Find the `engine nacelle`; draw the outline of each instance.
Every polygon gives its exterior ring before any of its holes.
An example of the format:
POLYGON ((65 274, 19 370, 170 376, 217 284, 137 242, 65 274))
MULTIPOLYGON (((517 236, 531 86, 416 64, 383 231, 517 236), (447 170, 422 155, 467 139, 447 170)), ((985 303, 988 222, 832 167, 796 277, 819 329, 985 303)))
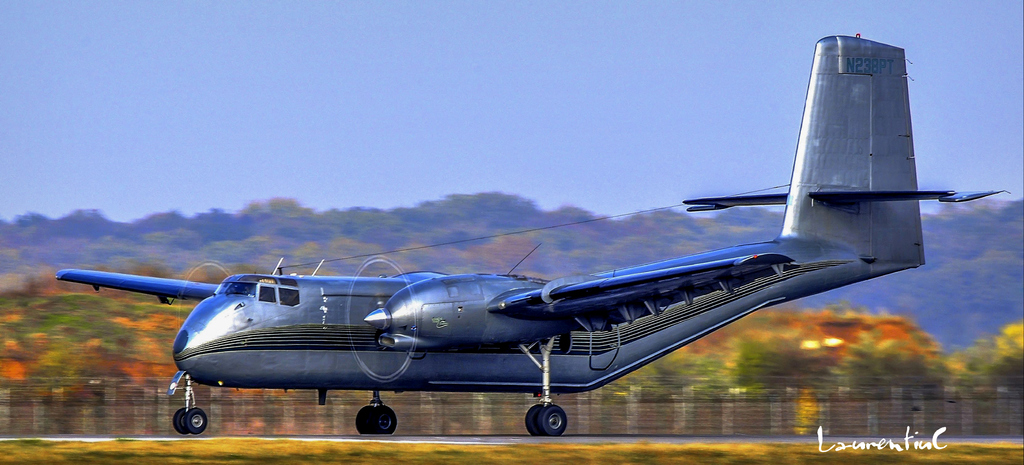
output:
POLYGON ((543 283, 535 280, 495 275, 455 275, 435 278, 414 283, 394 294, 383 307, 368 314, 363 321, 385 332, 377 340, 383 346, 401 351, 464 348, 493 344, 531 342, 565 332, 576 323, 561 321, 526 321, 488 312, 486 308, 492 299, 510 291, 521 289, 525 292, 543 287, 543 283))

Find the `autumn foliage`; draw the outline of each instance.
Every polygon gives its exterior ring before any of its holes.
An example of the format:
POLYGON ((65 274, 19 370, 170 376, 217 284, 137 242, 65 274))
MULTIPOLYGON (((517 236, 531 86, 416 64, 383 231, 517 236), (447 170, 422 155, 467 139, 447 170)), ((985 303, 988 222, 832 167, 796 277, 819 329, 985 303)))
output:
MULTIPOLYGON (((824 384, 867 385, 878 382, 939 383, 1021 372, 1023 322, 1007 326, 999 336, 978 343, 967 350, 946 355, 932 338, 907 317, 872 313, 840 303, 823 309, 765 309, 679 350, 641 370, 638 374, 695 379, 700 386, 737 386, 749 389, 813 388, 824 384)), ((59 289, 47 289, 37 295, 0 295, 0 379, 50 378, 74 381, 88 378, 111 377, 139 379, 170 376, 176 371, 169 348, 179 327, 191 308, 191 303, 160 304, 153 298, 107 290, 96 293, 68 293, 59 289)))

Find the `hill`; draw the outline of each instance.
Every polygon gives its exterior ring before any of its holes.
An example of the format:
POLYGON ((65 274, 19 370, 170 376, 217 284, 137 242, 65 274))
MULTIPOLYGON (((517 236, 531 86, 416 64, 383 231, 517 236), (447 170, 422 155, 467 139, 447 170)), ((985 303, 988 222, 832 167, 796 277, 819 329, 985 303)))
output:
MULTIPOLYGON (((529 200, 499 192, 452 196, 412 207, 388 210, 357 208, 317 212, 287 198, 255 202, 235 214, 216 209, 189 218, 176 212, 157 213, 130 223, 109 221, 99 211, 81 209, 57 220, 31 213, 0 224, 0 289, 15 290, 26 285, 52 286, 52 269, 68 267, 108 269, 218 281, 228 272, 270 271, 281 257, 292 264, 442 243, 456 244, 387 255, 404 270, 429 269, 451 273, 474 272, 506 272, 539 243, 544 244, 515 271, 550 278, 580 272, 594 272, 776 237, 781 224, 780 209, 734 209, 715 214, 691 214, 670 210, 605 221, 592 221, 599 215, 569 206, 545 212, 529 200), (580 221, 573 226, 472 241, 466 239, 580 221)), ((938 213, 923 216, 927 266, 801 300, 801 306, 821 306, 841 300, 875 310, 910 316, 943 345, 963 347, 1024 316, 1024 201, 1007 202, 987 201, 958 206, 941 206, 938 213)), ((359 270, 364 258, 331 262, 319 273, 352 274, 359 270)), ((315 264, 288 270, 308 274, 315 264)))

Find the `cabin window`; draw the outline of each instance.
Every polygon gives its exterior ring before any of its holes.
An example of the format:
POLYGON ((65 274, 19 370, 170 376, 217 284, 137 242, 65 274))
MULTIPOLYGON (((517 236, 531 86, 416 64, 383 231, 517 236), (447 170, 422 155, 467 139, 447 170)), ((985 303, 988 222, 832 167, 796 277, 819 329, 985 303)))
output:
POLYGON ((279 288, 280 298, 280 302, 282 305, 295 306, 299 305, 300 302, 299 297, 299 292, 297 289, 279 288))
POLYGON ((478 283, 470 282, 462 282, 447 286, 447 291, 450 298, 475 299, 481 298, 482 290, 478 283))
POLYGON ((260 286, 259 295, 259 301, 264 302, 276 303, 276 295, 274 287, 264 285, 260 286))

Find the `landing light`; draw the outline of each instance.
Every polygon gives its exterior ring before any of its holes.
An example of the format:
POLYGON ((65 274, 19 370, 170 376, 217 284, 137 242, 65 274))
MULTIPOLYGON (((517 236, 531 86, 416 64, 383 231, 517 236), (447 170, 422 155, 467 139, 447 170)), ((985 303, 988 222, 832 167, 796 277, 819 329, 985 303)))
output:
POLYGON ((823 345, 830 347, 836 347, 842 345, 845 341, 842 339, 834 337, 829 337, 823 340, 823 345))
POLYGON ((801 342, 800 348, 804 350, 813 350, 818 349, 822 346, 818 341, 814 340, 805 340, 801 342))

